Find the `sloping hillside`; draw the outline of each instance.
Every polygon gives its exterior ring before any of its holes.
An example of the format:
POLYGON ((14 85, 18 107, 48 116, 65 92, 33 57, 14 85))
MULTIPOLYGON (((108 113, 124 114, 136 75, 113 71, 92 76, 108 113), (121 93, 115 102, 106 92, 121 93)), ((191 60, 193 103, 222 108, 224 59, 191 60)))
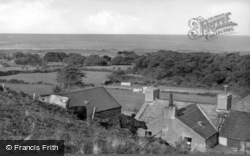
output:
POLYGON ((130 132, 129 132, 118 127, 112 127, 109 131, 101 127, 96 123, 85 122, 78 120, 74 115, 69 113, 64 109, 56 106, 35 101, 28 95, 21 92, 18 93, 7 88, 5 91, 0 91, 0 140, 65 140, 65 154, 100 154, 98 153, 107 154, 139 154, 137 153, 146 154, 169 153, 186 153, 187 151, 181 147, 177 149, 161 143, 155 140, 136 137, 132 138, 130 132))

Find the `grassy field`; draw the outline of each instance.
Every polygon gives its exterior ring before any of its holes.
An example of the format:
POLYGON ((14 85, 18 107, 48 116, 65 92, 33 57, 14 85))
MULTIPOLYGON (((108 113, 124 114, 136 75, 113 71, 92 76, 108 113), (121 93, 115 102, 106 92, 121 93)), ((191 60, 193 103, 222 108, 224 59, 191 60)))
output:
MULTIPOLYGON (((54 72, 52 73, 39 73, 25 74, 21 74, 8 76, 4 76, 0 77, 0 79, 7 79, 5 80, 15 79, 22 80, 26 82, 35 83, 41 81, 45 82, 43 83, 56 84, 56 80, 55 82, 56 77, 56 73, 54 72)), ((88 71, 84 71, 85 74, 86 72, 86 77, 82 80, 86 83, 92 83, 96 86, 98 86, 106 80, 108 74, 111 74, 108 72, 98 72, 88 71)))
MULTIPOLYGON (((128 110, 133 111, 134 109, 139 110, 144 102, 145 96, 144 94, 140 93, 134 93, 130 90, 113 89, 107 88, 108 92, 122 105, 125 110, 128 110)), ((217 103, 217 97, 203 96, 198 95, 180 94, 176 94, 178 93, 174 94, 173 95, 174 100, 179 101, 185 101, 195 103, 203 104, 207 104, 216 105, 217 103)), ((160 94, 160 98, 168 100, 169 98, 169 93, 165 93, 161 92, 160 94)), ((232 106, 240 100, 237 98, 233 98, 232 101, 232 106)))
POLYGON ((125 70, 130 67, 132 68, 134 66, 128 65, 114 65, 110 66, 84 66, 84 68, 91 69, 106 69, 113 70, 113 69, 117 70, 118 69, 125 70))

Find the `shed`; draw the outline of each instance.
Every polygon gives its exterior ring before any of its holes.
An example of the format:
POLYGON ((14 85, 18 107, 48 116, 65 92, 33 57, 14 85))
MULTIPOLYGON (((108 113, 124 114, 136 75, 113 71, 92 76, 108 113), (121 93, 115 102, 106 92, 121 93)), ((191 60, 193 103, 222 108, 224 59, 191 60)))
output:
POLYGON ((103 117, 114 117, 121 114, 121 106, 111 95, 104 87, 94 87, 96 88, 91 88, 73 92, 69 92, 57 94, 62 96, 67 97, 70 99, 69 102, 69 107, 76 106, 83 106, 84 104, 84 102, 88 102, 90 104, 86 105, 87 109, 87 117, 90 117, 92 114, 94 107, 96 107, 96 116, 103 117))

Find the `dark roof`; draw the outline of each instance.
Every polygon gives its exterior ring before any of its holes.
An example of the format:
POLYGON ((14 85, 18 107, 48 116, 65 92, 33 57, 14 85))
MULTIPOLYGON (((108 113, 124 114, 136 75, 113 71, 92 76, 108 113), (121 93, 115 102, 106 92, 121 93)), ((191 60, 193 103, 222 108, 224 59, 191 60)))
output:
POLYGON ((191 104, 178 110, 177 111, 176 118, 178 119, 193 130, 201 136, 206 139, 217 133, 216 129, 213 126, 205 116, 198 106, 195 104, 191 104))
POLYGON ((113 109, 117 108, 121 108, 121 106, 110 94, 105 88, 101 87, 97 87, 95 88, 91 88, 74 92, 62 93, 56 95, 59 95, 69 97, 70 99, 69 105, 70 107, 75 106, 80 106, 84 104, 84 101, 88 101, 89 102, 91 107, 95 107, 97 108, 96 112, 98 112, 113 109))
POLYGON ((250 141, 250 113, 233 110, 231 110, 228 115, 225 122, 224 123, 220 132, 220 136, 227 137, 225 138, 237 139, 245 141, 250 141))

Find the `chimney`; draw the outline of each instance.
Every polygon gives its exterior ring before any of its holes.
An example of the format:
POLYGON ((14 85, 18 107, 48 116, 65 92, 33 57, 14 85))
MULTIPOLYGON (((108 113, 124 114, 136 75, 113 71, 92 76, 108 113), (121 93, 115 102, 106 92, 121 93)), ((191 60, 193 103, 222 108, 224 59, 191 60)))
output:
POLYGON ((160 95, 160 91, 159 88, 149 87, 145 90, 145 102, 152 102, 156 99, 159 99, 160 95))
POLYGON ((175 119, 176 115, 177 108, 174 106, 166 106, 164 110, 164 117, 168 119, 175 119))
POLYGON ((170 93, 169 96, 169 106, 173 106, 172 107, 174 106, 173 101, 173 94, 170 93))
POLYGON ((224 85, 224 89, 226 96, 228 92, 227 90, 228 86, 228 85, 224 85))
POLYGON ((231 108, 232 95, 230 94, 220 94, 218 95, 217 104, 217 110, 220 111, 229 111, 231 108))
POLYGON ((227 111, 231 110, 231 107, 232 95, 228 93, 228 85, 224 85, 224 90, 225 92, 221 94, 218 95, 217 104, 217 110, 220 111, 227 111))

